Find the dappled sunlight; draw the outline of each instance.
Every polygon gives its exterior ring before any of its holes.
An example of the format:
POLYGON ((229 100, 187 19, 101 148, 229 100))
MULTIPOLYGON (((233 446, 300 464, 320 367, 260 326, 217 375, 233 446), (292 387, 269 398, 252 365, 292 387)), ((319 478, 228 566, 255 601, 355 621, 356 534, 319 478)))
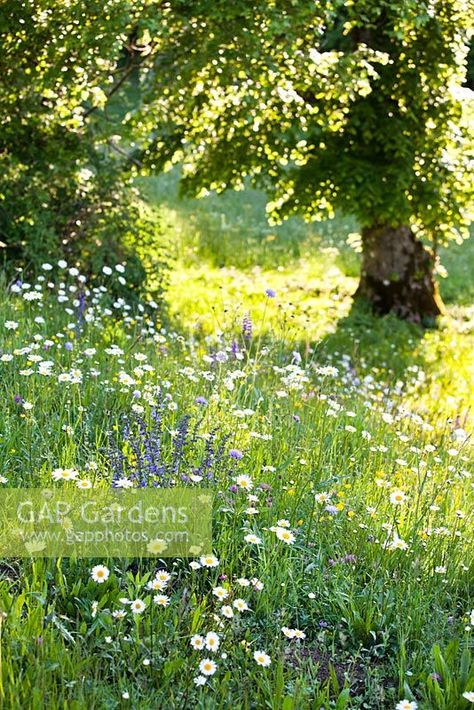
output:
POLYGON ((238 330, 245 315, 250 314, 257 334, 272 334, 284 340, 305 340, 308 344, 336 328, 339 319, 348 313, 351 304, 350 297, 356 286, 356 279, 345 277, 329 256, 322 254, 319 259, 303 260, 296 269, 266 270, 256 268, 246 273, 234 268, 217 269, 205 264, 200 267, 184 266, 171 273, 167 299, 170 314, 184 331, 210 334, 218 330, 238 330), (277 296, 273 299, 265 299, 264 294, 266 288, 275 289, 277 296))
POLYGON ((471 8, 461 0, 298 1, 4 0, 0 4, 0 259, 0 709, 19 710, 466 710, 474 704, 473 501, 474 425, 474 239, 469 239, 474 189, 474 43, 471 8))

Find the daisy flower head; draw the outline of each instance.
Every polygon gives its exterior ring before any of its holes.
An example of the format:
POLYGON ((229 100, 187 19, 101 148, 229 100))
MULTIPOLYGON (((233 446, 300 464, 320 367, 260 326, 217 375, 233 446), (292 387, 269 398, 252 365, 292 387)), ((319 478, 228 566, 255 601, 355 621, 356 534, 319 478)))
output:
POLYGON ((249 607, 247 603, 244 599, 238 598, 234 600, 233 605, 236 610, 237 608, 237 611, 242 612, 249 610, 249 607))
POLYGON ((219 600, 223 600, 227 598, 229 596, 229 592, 223 587, 219 586, 214 588, 213 588, 212 592, 219 600))
POLYGON ((472 703, 474 703, 474 691, 465 691, 462 696, 465 699, 469 702, 472 703))
POLYGON ((244 536, 244 540, 246 543, 253 544, 257 545, 262 543, 262 542, 261 538, 256 535, 252 533, 250 533, 244 536))
POLYGON ((141 600, 140 599, 136 599, 130 602, 130 607, 133 614, 138 614, 142 613, 145 609, 146 607, 145 603, 141 600))
POLYGON ((233 618, 234 614, 232 607, 229 605, 223 605, 221 609, 221 614, 227 618, 233 618))
POLYGON ((91 576, 94 581, 99 584, 103 583, 109 578, 110 574, 110 570, 104 565, 97 565, 92 568, 91 572, 91 576))
POLYGON ((170 573, 163 569, 161 569, 156 572, 155 579, 159 580, 164 583, 166 584, 170 581, 171 577, 170 573))
POLYGON ((206 677, 202 675, 197 675, 193 680, 194 684, 199 687, 205 685, 207 681, 206 677))
POLYGON ((281 527, 277 527, 275 532, 278 539, 290 545, 294 543, 295 539, 295 535, 291 531, 286 528, 281 527))
POLYGON ((200 673, 204 676, 213 676, 217 669, 217 665, 213 660, 209 659, 203 659, 199 665, 199 669, 200 673))
POLYGON ((76 480, 79 475, 77 471, 73 469, 65 469, 59 468, 52 471, 52 477, 54 481, 64 480, 68 481, 72 480, 76 480))
POLYGON ((402 491, 398 489, 395 489, 390 495, 390 502, 394 505, 402 505, 406 500, 406 494, 402 491))
POLYGON ((201 566, 209 568, 213 568, 218 566, 219 562, 218 558, 213 555, 204 555, 202 556, 201 556, 199 561, 200 561, 201 566))
POLYGON ((246 474, 241 474, 234 479, 237 486, 242 489, 247 490, 251 490, 253 487, 253 483, 250 477, 246 474))
POLYGON ((306 633, 299 629, 293 629, 294 634, 294 638, 298 639, 299 640, 304 640, 306 637, 306 633))
POLYGON ((153 599, 154 603, 158 606, 167 607, 169 604, 170 600, 169 596, 168 596, 164 594, 158 594, 153 597, 153 599))
POLYGON ((269 656, 265 652, 258 650, 256 651, 255 651, 253 655, 254 659, 259 666, 266 667, 270 666, 271 662, 271 660, 269 656))
POLYGON ((405 699, 401 701, 396 705, 396 710, 417 710, 418 706, 418 704, 414 701, 410 701, 406 699, 405 699))
POLYGON ((125 618, 126 616, 126 612, 122 609, 118 609, 120 610, 114 610, 112 613, 112 617, 115 619, 121 620, 125 618))
POLYGON ((194 650, 200 650, 204 648, 205 642, 204 638, 200 635, 196 634, 191 637, 190 642, 191 645, 194 650))
POLYGON ((166 588, 167 584, 161 580, 156 578, 152 580, 150 580, 147 584, 147 588, 151 590, 158 591, 162 591, 166 588))
POLYGON ((207 632, 205 639, 205 646, 207 650, 214 652, 218 650, 220 643, 219 635, 214 632, 207 632))
POLYGON ((393 551, 396 550, 401 550, 406 551, 408 548, 408 544, 402 539, 397 536, 394 536, 394 537, 388 546, 388 549, 393 551))

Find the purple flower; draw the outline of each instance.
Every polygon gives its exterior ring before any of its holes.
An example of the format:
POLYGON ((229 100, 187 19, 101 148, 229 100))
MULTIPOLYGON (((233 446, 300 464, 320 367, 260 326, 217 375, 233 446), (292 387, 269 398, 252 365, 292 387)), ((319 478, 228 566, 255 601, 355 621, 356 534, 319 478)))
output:
POLYGON ((230 457, 236 460, 240 460, 243 458, 243 454, 240 450, 236 449, 230 449, 229 453, 230 457))
POLYGON ((245 340, 249 340, 252 338, 253 326, 251 318, 248 312, 244 317, 242 323, 242 334, 245 340))
POLYGON ((66 350, 71 351, 73 350, 73 346, 74 347, 72 342, 66 342, 64 347, 65 347, 66 350))
POLYGON ((328 505, 325 507, 325 511, 332 515, 333 515, 337 514, 338 510, 338 509, 336 506, 332 505, 328 505))
POLYGON ((201 405, 206 406, 208 403, 207 399, 203 396, 199 396, 195 398, 195 403, 201 405))
POLYGON ((298 415, 294 414, 293 416, 293 420, 297 423, 300 423, 301 421, 301 417, 298 415))
POLYGON ((275 298, 276 294, 276 291, 270 288, 269 288, 265 290, 265 294, 270 298, 275 298))
POLYGON ((23 402, 23 398, 19 395, 15 395, 14 398, 15 403, 20 404, 23 402))
POLYGON ((236 493, 238 489, 238 488, 236 484, 231 484, 233 485, 229 486, 229 491, 232 493, 236 493))

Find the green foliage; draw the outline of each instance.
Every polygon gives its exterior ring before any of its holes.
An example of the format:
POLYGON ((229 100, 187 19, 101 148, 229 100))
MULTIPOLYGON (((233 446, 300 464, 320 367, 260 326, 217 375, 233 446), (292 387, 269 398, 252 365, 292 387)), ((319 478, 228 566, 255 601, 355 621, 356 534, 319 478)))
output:
MULTIPOLYGON (((8 265, 37 269, 43 262, 66 258, 70 264, 78 263, 89 274, 100 273, 102 265, 126 260, 132 265, 130 285, 138 286, 144 279, 145 270, 137 255, 143 243, 159 233, 158 221, 150 215, 146 217, 131 185, 130 162, 118 143, 125 137, 114 135, 120 112, 111 99, 132 75, 141 59, 133 44, 133 34, 139 10, 134 3, 114 0, 105 3, 94 0, 78 3, 62 3, 37 0, 27 3, 10 0, 0 6, 2 49, 0 60, 0 114, 3 120, 0 135, 0 237, 4 259, 8 265)), ((126 98, 121 98, 121 111, 127 110, 126 98)))
MULTIPOLYGON (((438 683, 448 708, 468 709, 460 694, 473 688, 466 680, 465 640, 471 641, 472 561, 469 470, 472 444, 453 440, 453 428, 467 427, 467 384, 472 377, 472 336, 458 336, 455 319, 438 331, 423 333, 411 324, 355 312, 332 334, 336 296, 347 310, 351 300, 341 271, 327 284, 321 277, 334 271, 335 247, 330 253, 313 247, 309 269, 297 258, 285 272, 279 271, 281 252, 275 249, 273 270, 233 271, 234 290, 229 296, 228 274, 200 256, 202 270, 217 284, 213 293, 180 262, 182 319, 191 336, 150 323, 150 314, 124 310, 122 318, 110 323, 108 294, 113 274, 102 280, 103 291, 86 297, 94 316, 74 329, 73 303, 59 303, 58 294, 76 283, 71 275, 55 268, 47 276, 58 288, 51 291, 40 278, 28 291, 44 292, 40 302, 0 289, 1 362, 0 395, 4 403, 0 457, 1 486, 51 486, 51 471, 58 466, 73 468, 99 486, 109 485, 111 474, 107 440, 136 405, 148 422, 158 383, 171 399, 161 443, 165 461, 172 457, 172 436, 185 412, 199 423, 196 454, 216 427, 231 435, 228 444, 246 452, 240 468, 252 478, 258 502, 251 516, 246 492, 231 497, 227 472, 209 484, 216 493, 213 548, 221 563, 216 569, 191 571, 188 559, 158 562, 172 573, 169 607, 153 607, 147 587, 157 568, 151 560, 96 560, 108 565, 111 576, 100 586, 91 579, 92 560, 2 560, 0 566, 1 706, 11 708, 181 708, 273 708, 281 710, 394 708, 399 698, 417 699, 422 710, 440 710, 430 697, 430 675, 438 670, 430 649, 438 642, 444 662, 438 683), (190 637, 216 629, 221 639, 216 672, 202 689, 192 683, 204 654, 191 649, 190 637), (248 601, 251 610, 219 625, 219 604, 211 590, 219 584, 248 601), (312 295, 307 273, 325 289, 307 322, 290 318, 312 295), (233 323, 228 302, 254 320, 254 342, 245 344, 240 337, 241 319, 233 323), (113 618, 125 599, 146 598, 147 610, 139 617, 113 618), (281 518, 289 521, 297 539, 288 547, 273 537, 270 527, 281 518), (215 313, 206 338, 199 338, 193 324, 206 308, 206 292, 215 313), (210 366, 209 359, 237 341, 243 358, 210 366), (410 550, 387 550, 385 543, 395 528, 410 550), (243 542, 247 530, 257 531, 264 541, 258 553, 243 542), (259 578, 265 586, 259 593, 235 583, 238 577, 259 578), (407 492, 405 504, 394 509, 389 496, 396 486, 407 492), (269 668, 257 667, 252 655, 261 648, 273 659, 269 668), (282 626, 302 628, 306 639, 286 639, 282 626), (332 513, 313 496, 330 492, 332 513), (50 375, 40 373, 42 358, 54 364, 50 375), (59 376, 72 372, 82 375, 74 384, 59 376), (219 279, 227 302, 220 305, 217 295, 219 279), (275 299, 264 296, 267 286, 276 287, 275 299), (460 638, 459 650, 448 652, 449 643, 460 638), (111 356, 110 343, 121 348, 121 356, 111 356), (129 373, 134 384, 124 385, 122 374, 129 373), (195 401, 203 395, 209 404, 204 409, 195 401), (5 329, 7 319, 19 324, 5 329)), ((72 480, 53 484, 74 488, 72 480)), ((282 226, 282 240, 292 223, 282 226)))
POLYGON ((362 224, 410 224, 432 240, 467 235, 473 191, 472 170, 472 137, 469 91, 461 88, 465 75, 472 5, 458 0, 433 4, 385 1, 307 3, 284 0, 251 3, 241 0, 231 4, 200 2, 171 2, 160 19, 147 25, 157 59, 142 84, 146 113, 130 118, 136 129, 149 130, 150 115, 155 122, 154 140, 144 149, 144 162, 153 170, 181 160, 184 166, 183 186, 194 194, 242 187, 246 175, 270 194, 269 213, 276 220, 299 212, 309 220, 332 216, 336 207, 357 216, 362 224))
POLYGON ((127 210, 133 231, 130 180, 138 173, 158 171, 182 161, 184 188, 194 194, 243 187, 245 176, 267 192, 269 217, 276 221, 298 213, 309 220, 331 217, 337 208, 356 216, 362 225, 378 223, 409 223, 425 237, 437 242, 445 238, 466 236, 473 193, 471 106, 469 90, 460 88, 465 76, 472 4, 454 0, 435 3, 326 0, 318 4, 286 0, 267 2, 171 2, 116 0, 60 3, 49 0, 7 0, 0 8, 2 35, 0 110, 3 120, 0 135, 0 234, 8 261, 36 264, 59 252, 88 255, 99 244, 109 252, 121 250, 121 232, 127 210))
POLYGON ((433 708, 437 710, 467 710, 470 706, 470 702, 463 697, 463 693, 472 691, 474 687, 474 664, 471 653, 467 644, 460 650, 459 640, 453 640, 443 651, 438 644, 434 645, 432 651, 434 670, 426 679, 424 694, 428 708, 433 708))

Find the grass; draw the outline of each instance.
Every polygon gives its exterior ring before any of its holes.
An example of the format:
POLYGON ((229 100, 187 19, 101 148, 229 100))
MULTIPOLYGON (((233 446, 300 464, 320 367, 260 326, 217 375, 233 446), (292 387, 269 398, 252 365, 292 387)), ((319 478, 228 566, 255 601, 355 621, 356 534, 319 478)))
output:
POLYGON ((357 226, 341 217, 334 224, 308 227, 296 221, 271 232, 265 225, 261 195, 249 192, 197 203, 177 201, 175 176, 143 184, 149 200, 161 203, 162 231, 174 259, 167 298, 169 323, 162 327, 152 310, 132 312, 112 298, 115 275, 103 276, 103 290, 87 294, 84 314, 77 298, 80 282, 56 267, 26 290, 44 294, 31 302, 3 287, 1 309, 0 393, 4 407, 0 452, 1 486, 39 486, 75 489, 76 481, 52 480, 53 469, 71 469, 97 487, 109 487, 113 473, 110 440, 122 448, 131 468, 137 464, 123 438, 123 415, 143 418, 146 427, 153 428, 152 409, 163 406, 160 464, 169 467, 177 452, 175 432, 187 416, 198 433, 183 439, 178 474, 187 477, 213 446, 211 478, 185 484, 215 493, 213 524, 217 567, 192 569, 188 559, 5 559, 0 567, 1 644, 0 705, 7 708, 229 708, 394 708, 403 698, 425 709, 466 710, 471 704, 462 694, 474 690, 474 667, 471 656, 473 595, 471 446, 469 411, 472 401, 472 283, 466 268, 473 244, 446 256, 450 275, 441 285, 450 311, 438 330, 424 331, 392 318, 377 319, 350 303, 357 279, 358 256, 345 241, 357 226), (147 585, 159 568, 170 572, 167 607, 156 606, 147 585), (192 649, 191 638, 213 632, 219 635, 219 651, 192 649), (200 661, 208 656, 218 667, 202 687, 195 684, 200 661), (93 565, 106 564, 111 575, 100 585, 90 577, 93 565), (221 610, 241 597, 250 608, 227 618, 221 610), (134 615, 123 599, 142 599, 146 610, 134 615), (247 313, 252 323, 252 337, 244 337, 241 323, 247 313), (271 665, 260 666, 253 656, 259 650, 268 655, 271 665), (288 638, 281 628, 299 629, 305 638, 288 638), (221 602, 213 590, 222 586, 229 596, 221 602), (291 531, 290 543, 282 541, 282 528, 291 531), (396 491, 402 491, 402 504, 393 503, 396 491), (232 458, 231 449, 242 451, 242 460, 232 458), (275 299, 264 295, 267 288, 276 290, 275 299))

